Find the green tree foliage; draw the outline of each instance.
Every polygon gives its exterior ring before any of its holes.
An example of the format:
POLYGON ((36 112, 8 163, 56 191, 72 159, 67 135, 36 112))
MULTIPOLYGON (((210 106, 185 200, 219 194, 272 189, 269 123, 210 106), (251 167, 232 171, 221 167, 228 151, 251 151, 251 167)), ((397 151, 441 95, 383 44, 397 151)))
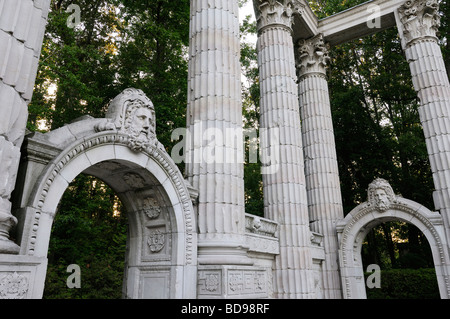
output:
MULTIPOLYGON (((429 161, 418 111, 419 103, 411 81, 410 69, 401 47, 397 29, 394 28, 331 48, 332 62, 328 74, 342 193, 345 214, 367 198, 367 185, 376 178, 381 177, 389 180, 396 194, 414 200, 433 210, 432 193, 434 189, 429 161)), ((398 222, 378 226, 368 234, 362 251, 364 264, 377 263, 384 269, 406 267, 411 268, 432 267, 430 248, 422 233, 413 226, 398 222)), ((312 7, 322 17, 334 14, 365 1, 310 1, 312 7)), ((441 37, 442 48, 447 66, 449 53, 447 38, 449 29, 447 1, 441 1, 442 18, 441 37)))
POLYGON ((119 200, 111 189, 101 181, 91 176, 79 175, 70 185, 63 197, 58 208, 52 231, 49 248, 49 265, 44 294, 44 298, 53 299, 65 298, 78 299, 114 299, 121 298, 127 233, 127 219, 119 200), (80 266, 81 272, 81 288, 68 289, 66 281, 70 274, 66 270, 71 263, 80 266))
MULTIPOLYGON (((242 72, 245 78, 242 86, 243 108, 243 121, 244 130, 251 132, 246 140, 245 147, 246 161, 244 167, 245 201, 246 207, 246 213, 262 216, 264 215, 264 207, 261 168, 261 163, 259 159, 259 151, 258 147, 259 143, 259 119, 260 115, 259 108, 260 91, 259 82, 259 72, 257 62, 257 55, 256 48, 253 42, 249 41, 248 37, 256 36, 256 21, 251 22, 251 15, 244 18, 240 28, 241 34, 241 58, 242 72)), ((244 5, 247 1, 242 2, 244 5)))
POLYGON ((189 25, 190 0, 173 1, 167 0, 151 0, 143 1, 123 0, 121 10, 123 22, 120 29, 122 39, 119 46, 117 58, 118 62, 117 77, 122 88, 133 87, 143 90, 152 100, 155 106, 157 118, 157 132, 159 140, 169 151, 172 147, 171 134, 174 129, 186 126, 187 83, 188 65, 189 25))
MULTIPOLYGON (((381 270, 381 288, 366 289, 368 299, 440 299, 438 285, 435 270, 433 269, 394 269, 390 270, 381 270)), ((366 278, 370 273, 365 276, 366 278)))
POLYGON ((52 1, 33 100, 29 108, 30 114, 28 129, 33 130, 42 130, 55 129, 83 115, 100 117, 105 114, 108 103, 124 89, 130 87, 141 89, 152 99, 156 109, 158 139, 169 149, 172 144, 170 137, 172 129, 185 126, 185 118, 187 95, 187 50, 189 38, 189 0, 174 1, 162 0, 157 1, 67 0, 52 1), (67 22, 72 12, 65 12, 72 3, 81 7, 81 24, 74 28, 68 27, 67 22), (54 94, 48 94, 51 87, 55 90, 54 94), (46 126, 39 125, 43 120, 46 126))
MULTIPOLYGON (((141 89, 152 99, 156 109, 158 139, 170 150, 173 143, 170 138, 172 129, 185 126, 185 118, 187 95, 187 50, 189 38, 189 0, 170 1, 166 0, 150 1, 106 0, 52 0, 33 99, 29 107, 28 129, 32 131, 47 131, 56 129, 82 116, 103 117, 106 111, 108 103, 124 89, 130 87, 141 89), (80 25, 70 28, 67 21, 74 22, 70 5, 78 5, 81 10, 80 25)), ((125 245, 127 229, 126 214, 114 215, 118 201, 114 193, 101 182, 88 176, 79 176, 71 185, 64 195, 54 223, 49 250, 49 268, 45 291, 45 298, 120 298, 123 278, 125 245), (79 264, 82 274, 82 288, 69 290, 66 286, 66 280, 69 275, 66 270, 69 264, 79 264)))

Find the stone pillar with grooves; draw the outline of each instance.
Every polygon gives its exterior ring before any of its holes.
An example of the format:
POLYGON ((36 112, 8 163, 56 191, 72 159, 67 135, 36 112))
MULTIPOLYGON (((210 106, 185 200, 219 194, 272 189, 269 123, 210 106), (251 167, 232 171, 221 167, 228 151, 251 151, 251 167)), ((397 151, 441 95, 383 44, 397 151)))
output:
POLYGON ((245 221, 243 163, 243 144, 241 88, 239 11, 238 0, 191 0, 188 96, 186 158, 186 174, 189 181, 199 192, 198 207, 199 246, 198 255, 199 265, 230 265, 251 264, 244 246, 245 221))
POLYGON ((323 36, 320 34, 309 39, 299 40, 296 52, 297 56, 297 66, 299 86, 299 101, 302 124, 305 162, 305 172, 311 230, 323 235, 323 244, 325 252, 325 259, 322 266, 323 272, 323 293, 325 298, 335 299, 342 297, 338 258, 338 242, 336 228, 336 222, 344 217, 343 210, 333 125, 326 72, 326 68, 330 60, 323 36))
POLYGON ((398 27, 406 57, 409 63, 414 87, 417 92, 420 102, 419 113, 424 132, 435 188, 434 196, 435 209, 439 211, 443 218, 447 238, 450 239, 450 85, 437 35, 440 24, 439 5, 437 0, 423 1, 407 0, 396 13, 398 27))
POLYGON ((32 96, 47 19, 48 12, 51 0, 0 0, 0 109, 2 115, 0 119, 0 247, 0 254, 15 254, 19 253, 19 247, 9 239, 9 230, 16 225, 17 220, 11 213, 11 205, 10 198, 15 186, 20 157, 20 149, 24 138, 28 114, 27 108, 32 96))
POLYGON ((311 235, 309 224, 307 199, 304 170, 304 161, 300 118, 298 104, 298 94, 292 31, 293 14, 301 12, 302 7, 299 1, 286 0, 278 1, 259 0, 254 2, 258 26, 258 59, 260 74, 261 96, 260 117, 265 217, 273 220, 279 223, 280 254, 276 258, 274 273, 274 296, 278 298, 289 298, 298 299, 314 297, 313 267, 310 247, 311 243, 311 235))

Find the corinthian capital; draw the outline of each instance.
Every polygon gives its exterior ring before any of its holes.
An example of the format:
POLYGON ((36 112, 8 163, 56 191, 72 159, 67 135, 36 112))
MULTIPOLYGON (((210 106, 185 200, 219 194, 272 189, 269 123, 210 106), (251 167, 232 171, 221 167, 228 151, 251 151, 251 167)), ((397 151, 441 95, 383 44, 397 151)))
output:
POLYGON ((298 45, 296 52, 297 66, 297 70, 300 76, 310 73, 326 73, 326 68, 330 62, 329 51, 327 46, 324 41, 322 33, 318 35, 308 39, 304 40, 299 40, 298 45))
POLYGON ((440 24, 439 5, 438 0, 408 0, 398 9, 399 16, 404 39, 407 44, 414 40, 428 37, 432 37, 436 38, 440 24))
POLYGON ((274 25, 281 25, 286 27, 291 28, 293 23, 293 18, 295 14, 303 14, 304 10, 306 6, 301 0, 254 0, 255 11, 259 30, 267 26, 274 25))

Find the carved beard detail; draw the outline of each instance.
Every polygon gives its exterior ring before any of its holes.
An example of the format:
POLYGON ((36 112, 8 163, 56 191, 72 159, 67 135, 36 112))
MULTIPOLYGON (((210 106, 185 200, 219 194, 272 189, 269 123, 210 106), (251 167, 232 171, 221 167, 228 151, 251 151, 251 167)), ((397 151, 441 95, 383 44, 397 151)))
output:
POLYGON ((128 108, 127 113, 127 118, 125 122, 126 132, 129 136, 129 141, 128 139, 129 147, 134 151, 142 151, 150 146, 155 144, 156 137, 154 131, 154 113, 148 108, 144 105, 140 105, 139 103, 131 103, 128 108))
POLYGON ((128 146, 134 151, 139 151, 143 150, 147 148, 151 145, 150 140, 148 134, 144 134, 141 130, 131 128, 130 130, 130 134, 128 142, 128 146))
POLYGON ((377 201, 376 199, 376 207, 379 211, 384 212, 388 210, 390 206, 390 202, 387 200, 378 199, 377 201))

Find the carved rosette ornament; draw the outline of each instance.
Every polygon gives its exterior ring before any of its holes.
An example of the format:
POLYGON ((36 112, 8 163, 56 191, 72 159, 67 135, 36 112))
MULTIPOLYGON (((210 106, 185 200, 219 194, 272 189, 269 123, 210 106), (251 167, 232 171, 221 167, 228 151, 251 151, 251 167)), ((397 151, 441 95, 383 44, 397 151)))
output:
POLYGON ((143 199, 142 206, 142 211, 146 214, 149 219, 154 219, 158 218, 161 213, 161 208, 158 203, 158 202, 155 198, 149 197, 147 197, 143 199))
POLYGON ((163 232, 159 230, 155 230, 150 233, 148 237, 147 243, 149 247, 151 252, 154 253, 160 252, 165 246, 165 242, 166 236, 163 232))
POLYGON ((437 40, 438 30, 440 26, 439 4, 437 0, 408 0, 401 6, 398 11, 403 30, 403 37, 407 44, 415 40, 430 37, 437 40))
POLYGON ((4 276, 0 280, 0 299, 22 299, 25 297, 28 290, 28 282, 27 278, 14 272, 15 273, 10 273, 4 276))
POLYGON ((396 202, 396 197, 394 192, 390 184, 384 179, 379 178, 370 183, 368 189, 368 201, 370 205, 375 207, 378 211, 382 213, 386 211, 390 208, 392 204, 396 202))
POLYGON ((206 275, 205 284, 205 289, 210 292, 214 292, 218 290, 219 288, 220 281, 219 274, 208 274, 206 275))
POLYGON ((326 69, 329 64, 331 59, 329 55, 329 49, 325 42, 322 34, 318 34, 318 35, 308 39, 303 39, 299 40, 296 52, 297 65, 297 69, 299 77, 311 73, 317 73, 326 74, 326 69))
POLYGON ((294 15, 298 14, 302 15, 305 9, 306 5, 299 0, 255 0, 254 3, 258 30, 260 30, 267 26, 280 25, 291 29, 293 22, 294 15))
POLYGON ((157 140, 156 133, 156 122, 154 105, 150 99, 146 96, 142 90, 130 88, 125 90, 113 100, 109 106, 108 111, 106 115, 107 121, 96 126, 96 130, 99 132, 111 130, 116 130, 120 133, 124 134, 128 136, 128 145, 133 151, 138 152, 145 150, 151 147, 163 147, 157 140))

